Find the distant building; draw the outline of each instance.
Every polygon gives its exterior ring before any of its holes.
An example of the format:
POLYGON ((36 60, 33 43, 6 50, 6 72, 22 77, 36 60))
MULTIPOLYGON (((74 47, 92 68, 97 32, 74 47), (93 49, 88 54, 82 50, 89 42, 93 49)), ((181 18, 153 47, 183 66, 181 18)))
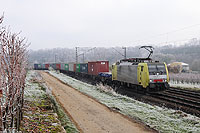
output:
POLYGON ((175 62, 168 64, 168 68, 170 72, 178 73, 185 72, 189 72, 189 64, 188 64, 181 62, 175 62))

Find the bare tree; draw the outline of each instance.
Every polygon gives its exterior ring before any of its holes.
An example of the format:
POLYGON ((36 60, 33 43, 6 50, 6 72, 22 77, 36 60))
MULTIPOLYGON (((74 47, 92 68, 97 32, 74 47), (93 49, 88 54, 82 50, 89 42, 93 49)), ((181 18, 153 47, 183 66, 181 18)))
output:
MULTIPOLYGON (((0 110, 0 117, 1 115, 0 124, 0 131, 8 131, 19 130, 20 124, 21 119, 22 121, 22 111, 24 94, 25 80, 26 76, 27 58, 27 49, 26 51, 27 46, 26 43, 25 38, 21 38, 20 39, 19 34, 14 34, 12 33, 4 27, 1 26, 0 29, 0 67, 0 105, 1 103, 0 110)), ((1 17, 0 22, 4 21, 3 20, 3 17, 1 17)))

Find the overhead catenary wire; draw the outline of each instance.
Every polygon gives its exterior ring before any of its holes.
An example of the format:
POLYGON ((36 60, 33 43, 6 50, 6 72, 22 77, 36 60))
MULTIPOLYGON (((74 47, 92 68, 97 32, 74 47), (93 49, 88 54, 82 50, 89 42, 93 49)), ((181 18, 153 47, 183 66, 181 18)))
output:
POLYGON ((83 55, 83 64, 85 59, 85 54, 97 48, 95 47, 92 48, 78 55, 77 54, 77 58, 82 55, 83 55))
MULTIPOLYGON (((174 30, 159 34, 150 36, 148 37, 145 38, 147 39, 141 39, 134 41, 133 42, 133 43, 137 43, 138 45, 138 42, 143 42, 153 38, 156 38, 161 36, 165 36, 166 34, 167 38, 167 41, 166 39, 165 44, 167 43, 169 43, 168 38, 169 35, 173 33, 181 31, 195 27, 200 26, 200 22, 199 24, 196 24, 184 27, 183 28, 179 28, 174 30)), ((159 44, 164 44, 164 43, 156 43, 159 44)), ((178 41, 176 40, 175 40, 176 42, 178 41)), ((186 40, 185 38, 184 40, 186 40)), ((171 40, 170 42, 172 42, 171 40)))
POLYGON ((113 47, 112 47, 117 53, 123 56, 125 55, 123 54, 117 50, 113 47))

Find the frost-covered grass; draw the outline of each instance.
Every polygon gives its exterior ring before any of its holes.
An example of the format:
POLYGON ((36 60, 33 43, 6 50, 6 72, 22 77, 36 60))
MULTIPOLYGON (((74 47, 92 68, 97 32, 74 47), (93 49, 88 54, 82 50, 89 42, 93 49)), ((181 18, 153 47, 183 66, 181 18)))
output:
POLYGON ((41 87, 38 79, 37 78, 39 77, 35 71, 29 71, 27 74, 25 91, 24 96, 23 118, 22 125, 19 129, 23 132, 63 132, 64 130, 60 123, 61 122, 57 119, 57 115, 53 112, 52 107, 52 105, 45 92, 43 87, 41 87))
POLYGON ((38 72, 34 71, 28 71, 26 81, 26 85, 25 92, 24 94, 26 107, 24 113, 24 117, 23 123, 24 123, 21 129, 24 132, 30 131, 37 132, 61 132, 65 131, 68 133, 77 133, 79 132, 69 118, 64 112, 62 108, 56 101, 54 97, 51 94, 51 89, 46 86, 42 81, 42 77, 41 76, 38 72), (38 127, 36 128, 30 125, 34 125, 38 127))
POLYGON ((98 86, 94 86, 80 81, 72 78, 60 73, 54 71, 50 71, 49 73, 67 84, 84 93, 93 97, 99 101, 100 102, 111 108, 119 110, 119 112, 135 119, 137 119, 148 125, 153 128, 161 132, 175 132, 179 133, 188 132, 200 132, 200 118, 185 113, 180 111, 149 105, 125 96, 119 94, 113 93, 114 92, 110 89, 106 92, 104 87, 102 90, 102 85, 98 86))
POLYGON ((170 83, 169 83, 171 87, 177 87, 182 89, 193 90, 200 91, 200 84, 196 83, 188 83, 184 82, 170 81, 170 83))
POLYGON ((46 93, 41 87, 36 79, 36 77, 39 78, 40 78, 40 77, 37 72, 33 71, 28 71, 26 79, 26 87, 24 91, 24 95, 25 99, 30 101, 39 99, 45 96, 46 94, 46 93))

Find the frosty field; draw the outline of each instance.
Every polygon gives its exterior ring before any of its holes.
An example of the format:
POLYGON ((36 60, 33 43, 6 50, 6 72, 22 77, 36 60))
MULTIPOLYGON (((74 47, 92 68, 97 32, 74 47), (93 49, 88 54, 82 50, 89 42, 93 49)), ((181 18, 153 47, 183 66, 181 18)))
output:
POLYGON ((192 83, 183 83, 185 82, 182 83, 174 81, 170 81, 170 83, 169 83, 171 87, 175 87, 188 90, 200 91, 200 84, 194 83, 196 84, 192 83))
POLYGON ((200 118, 185 113, 178 110, 174 110, 151 105, 143 103, 123 95, 117 94, 111 89, 107 89, 107 87, 101 85, 99 86, 94 86, 77 80, 60 73, 53 71, 49 71, 50 74, 56 77, 65 83, 84 93, 93 97, 100 102, 104 104, 110 108, 118 110, 121 113, 130 117, 131 118, 136 119, 157 130, 161 132, 180 132, 178 133, 187 132, 200 132, 200 118))
POLYGON ((21 131, 24 132, 65 132, 77 133, 79 132, 62 109, 55 99, 51 94, 51 92, 49 88, 42 82, 42 78, 37 71, 28 71, 26 79, 26 86, 24 95, 25 103, 24 113, 23 126, 21 126, 21 131))

